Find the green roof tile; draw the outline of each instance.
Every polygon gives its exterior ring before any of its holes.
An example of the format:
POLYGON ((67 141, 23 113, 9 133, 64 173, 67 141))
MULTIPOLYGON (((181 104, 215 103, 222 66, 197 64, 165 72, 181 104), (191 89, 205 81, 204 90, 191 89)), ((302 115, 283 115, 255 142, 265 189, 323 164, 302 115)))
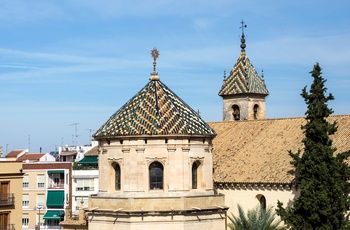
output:
POLYGON ((104 137, 112 137, 136 135, 208 135, 215 136, 216 134, 214 130, 205 122, 201 118, 197 113, 157 78, 156 80, 152 80, 147 84, 133 97, 120 108, 117 112, 113 114, 105 124, 100 127, 94 135, 95 138, 104 137))
POLYGON ((240 56, 231 71, 228 77, 224 81, 221 89, 219 93, 220 96, 234 95, 239 94, 257 94, 268 95, 269 93, 267 89, 264 81, 259 75, 250 61, 246 54, 245 50, 242 50, 240 56))

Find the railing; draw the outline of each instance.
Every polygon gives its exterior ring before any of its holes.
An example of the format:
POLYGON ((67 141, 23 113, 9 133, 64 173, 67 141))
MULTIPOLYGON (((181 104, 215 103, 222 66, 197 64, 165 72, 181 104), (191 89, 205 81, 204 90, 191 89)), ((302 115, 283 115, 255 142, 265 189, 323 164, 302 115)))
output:
MULTIPOLYGON (((0 206, 7 206, 14 205, 15 199, 14 194, 12 193, 8 193, 10 194, 0 194, 0 206)), ((0 230, 2 230, 1 228, 0 226, 0 230)))
POLYGON ((0 225, 0 230, 15 230, 14 224, 10 224, 8 225, 0 225))
POLYGON ((56 184, 58 183, 52 183, 54 184, 49 184, 48 187, 48 189, 63 189, 64 187, 64 183, 56 184))
POLYGON ((91 166, 87 165, 89 166, 78 165, 76 161, 73 166, 73 170, 98 170, 98 166, 91 166))
POLYGON ((76 191, 94 191, 94 187, 76 187, 76 191))

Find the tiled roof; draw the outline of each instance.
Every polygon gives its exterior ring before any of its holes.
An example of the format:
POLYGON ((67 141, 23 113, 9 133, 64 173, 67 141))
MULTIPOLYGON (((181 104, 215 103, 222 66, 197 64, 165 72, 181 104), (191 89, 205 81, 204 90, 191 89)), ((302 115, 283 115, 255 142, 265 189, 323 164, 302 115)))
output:
POLYGON ((152 80, 114 114, 109 119, 94 135, 94 137, 110 137, 136 135, 210 135, 214 136, 215 132, 201 119, 199 115, 165 85, 158 79, 152 80))
POLYGON ((27 153, 23 155, 16 160, 16 161, 20 161, 22 162, 27 160, 32 161, 39 161, 41 157, 45 155, 45 153, 27 153))
POLYGON ((245 50, 242 50, 240 56, 235 64, 228 77, 224 81, 221 89, 219 93, 220 96, 232 95, 241 94, 252 93, 257 94, 268 95, 269 93, 267 89, 264 81, 259 75, 247 56, 245 50))
POLYGON ((24 149, 19 149, 21 150, 13 150, 4 157, 8 158, 17 158, 18 155, 24 151, 24 149))
MULTIPOLYGON (((275 183, 291 183, 294 177, 290 173, 293 168, 290 162, 292 160, 288 153, 288 149, 295 153, 299 149, 303 150, 302 140, 304 136, 301 126, 307 122, 304 118, 289 118, 285 119, 275 119, 244 121, 220 122, 213 122, 208 124, 218 133, 213 142, 213 160, 214 172, 213 177, 215 182, 252 182, 275 183)), ((338 126, 338 131, 331 137, 333 140, 333 146, 337 148, 336 154, 338 153, 350 150, 350 115, 342 115, 329 117, 330 122, 336 121, 338 126)))
POLYGON ((84 156, 98 156, 98 146, 96 146, 94 147, 85 153, 84 156))

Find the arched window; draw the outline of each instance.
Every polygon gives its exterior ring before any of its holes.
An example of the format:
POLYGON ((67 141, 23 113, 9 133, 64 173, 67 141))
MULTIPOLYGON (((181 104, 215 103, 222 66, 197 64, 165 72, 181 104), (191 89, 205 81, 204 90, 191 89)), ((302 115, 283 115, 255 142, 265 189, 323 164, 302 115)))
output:
POLYGON ((232 115, 233 114, 234 121, 235 120, 240 120, 240 109, 238 105, 233 105, 232 107, 233 111, 232 115))
POLYGON ((121 188, 121 171, 120 167, 118 163, 114 163, 113 167, 114 169, 115 186, 115 190, 120 190, 121 188))
POLYGON ((261 211, 262 210, 266 210, 266 200, 265 196, 262 195, 259 200, 260 204, 261 211))
POLYGON ((192 189, 197 189, 198 177, 198 163, 196 162, 194 162, 192 166, 192 189))
POLYGON ((163 189, 163 166, 161 163, 157 162, 153 162, 149 167, 149 173, 150 189, 153 190, 159 189, 163 189))
POLYGON ((253 109, 254 113, 254 119, 257 120, 258 119, 258 115, 259 107, 257 104, 255 104, 253 109))

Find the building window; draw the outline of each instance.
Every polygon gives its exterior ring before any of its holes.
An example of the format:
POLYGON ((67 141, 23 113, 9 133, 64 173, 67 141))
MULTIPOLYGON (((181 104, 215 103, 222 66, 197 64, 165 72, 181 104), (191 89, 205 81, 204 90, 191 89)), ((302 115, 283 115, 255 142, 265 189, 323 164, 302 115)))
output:
POLYGON ((256 197, 259 202, 261 210, 266 210, 266 199, 264 195, 260 194, 259 193, 256 197))
POLYGON ((45 202, 45 194, 37 194, 37 200, 36 207, 39 206, 44 206, 45 202))
POLYGON ((259 106, 256 104, 255 104, 253 109, 254 113, 254 120, 257 120, 258 118, 259 106))
POLYGON ((23 188, 28 188, 29 186, 29 176, 28 175, 24 175, 23 178, 23 188))
POLYGON ((23 194, 22 197, 22 207, 28 208, 29 206, 29 194, 23 194))
POLYGON ((194 162, 192 166, 192 189, 197 189, 198 177, 198 172, 197 174, 198 166, 197 162, 194 162))
POLYGON ((28 227, 29 223, 29 218, 28 214, 22 214, 22 226, 24 227, 28 227))
POLYGON ((67 157, 65 156, 63 156, 63 162, 66 162, 67 161, 67 157))
POLYGON ((263 210, 266 210, 266 200, 265 196, 262 195, 259 200, 260 204, 260 208, 263 210))
POLYGON ((93 179, 87 178, 89 179, 76 179, 77 184, 76 191, 93 191, 94 189, 94 179, 93 179))
POLYGON ((232 112, 234 120, 240 120, 240 109, 238 105, 234 105, 232 106, 233 114, 232 112))
POLYGON ((161 163, 157 162, 153 162, 149 167, 149 173, 150 189, 152 190, 163 189, 163 166, 161 163))
POLYGON ((38 174, 37 177, 37 188, 44 188, 45 184, 45 175, 43 174, 38 174))
POLYGON ((0 226, 2 227, 6 227, 10 225, 9 216, 10 218, 10 213, 8 212, 0 212, 0 226))
POLYGON ((58 227, 59 226, 59 222, 62 220, 53 219, 55 220, 46 220, 47 225, 49 229, 51 228, 58 227))
POLYGON ((114 171, 114 177, 115 181, 114 182, 115 186, 115 190, 121 190, 121 169, 119 164, 118 163, 114 163, 113 165, 114 171))

